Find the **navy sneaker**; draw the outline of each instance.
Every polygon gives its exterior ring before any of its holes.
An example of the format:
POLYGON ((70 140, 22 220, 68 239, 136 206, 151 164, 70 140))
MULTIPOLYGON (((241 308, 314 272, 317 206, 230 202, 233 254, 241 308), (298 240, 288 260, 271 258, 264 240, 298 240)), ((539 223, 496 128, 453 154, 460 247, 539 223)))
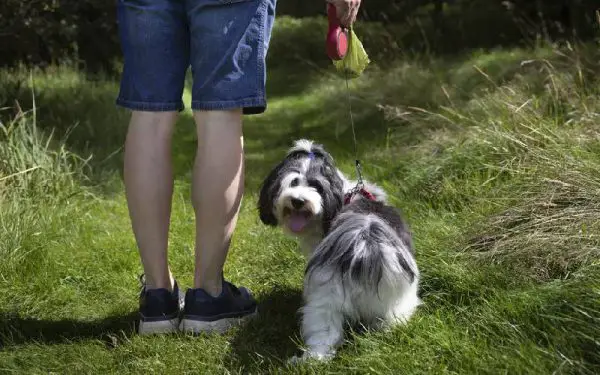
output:
POLYGON ((166 289, 146 289, 145 283, 142 280, 143 276, 139 278, 142 283, 142 289, 139 299, 139 314, 140 318, 138 332, 142 335, 151 334, 168 333, 177 332, 180 321, 180 312, 183 307, 183 297, 180 293, 177 282, 175 280, 172 292, 166 289))
POLYGON ((212 332, 222 333, 234 326, 240 324, 257 315, 257 304, 255 300, 247 289, 242 287, 238 288, 229 282, 223 281, 223 286, 221 294, 215 298, 202 289, 189 289, 186 293, 184 311, 180 329, 185 332, 191 333, 212 332))

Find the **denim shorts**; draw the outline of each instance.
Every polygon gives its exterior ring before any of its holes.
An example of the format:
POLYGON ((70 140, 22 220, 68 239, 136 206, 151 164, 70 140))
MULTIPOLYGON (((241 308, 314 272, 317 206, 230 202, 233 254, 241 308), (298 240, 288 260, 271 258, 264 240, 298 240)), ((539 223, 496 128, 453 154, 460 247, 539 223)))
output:
POLYGON ((275 15, 276 0, 117 0, 117 13, 124 64, 117 104, 128 109, 147 111, 181 111, 184 107, 182 99, 186 73, 190 65, 193 79, 191 105, 193 110, 219 110, 242 109, 245 114, 263 113, 266 108, 266 56, 275 15))

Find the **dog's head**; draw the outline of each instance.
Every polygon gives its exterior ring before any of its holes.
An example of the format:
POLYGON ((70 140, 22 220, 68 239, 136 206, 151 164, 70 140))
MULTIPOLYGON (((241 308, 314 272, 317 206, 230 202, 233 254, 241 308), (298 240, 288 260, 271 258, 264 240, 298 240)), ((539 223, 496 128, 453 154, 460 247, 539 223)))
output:
POLYGON ((297 140, 287 155, 270 173, 263 182, 260 193, 259 204, 260 219, 264 224, 283 227, 285 231, 297 236, 310 235, 320 232, 326 233, 334 217, 342 209, 344 193, 344 182, 341 175, 334 164, 333 158, 319 145, 307 140, 297 140))

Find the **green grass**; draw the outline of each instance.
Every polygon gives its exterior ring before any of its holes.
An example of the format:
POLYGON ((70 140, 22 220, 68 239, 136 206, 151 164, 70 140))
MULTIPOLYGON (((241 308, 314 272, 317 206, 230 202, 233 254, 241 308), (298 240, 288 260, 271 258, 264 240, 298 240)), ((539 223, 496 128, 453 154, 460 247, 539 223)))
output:
MULTIPOLYGON (((138 337, 134 331, 140 264, 130 227, 120 172, 127 113, 113 106, 118 82, 107 77, 92 81, 66 67, 43 72, 2 71, 0 77, 6 84, 1 97, 18 96, 21 110, 5 109, 0 134, 0 373, 390 373, 591 374, 600 372, 600 160, 600 95, 597 45, 579 45, 575 50, 521 49, 482 52, 448 60, 403 60, 381 70, 374 68, 351 85, 360 150, 367 177, 385 187, 393 203, 403 210, 415 234, 417 259, 423 274, 421 292, 425 304, 408 325, 385 333, 348 334, 346 343, 333 363, 287 367, 285 362, 299 346, 297 309, 300 305, 304 261, 292 240, 260 223, 255 205, 259 183, 295 138, 308 137, 325 144, 345 172, 353 173, 352 145, 343 82, 327 69, 301 62, 291 67, 278 66, 269 82, 270 102, 267 114, 246 118, 247 191, 225 273, 230 280, 252 288, 262 305, 259 320, 222 336, 138 337)), ((193 211, 190 204, 190 167, 195 148, 195 135, 189 110, 179 120, 174 149, 176 176, 170 244, 172 270, 184 288, 190 286, 193 268, 193 211)))

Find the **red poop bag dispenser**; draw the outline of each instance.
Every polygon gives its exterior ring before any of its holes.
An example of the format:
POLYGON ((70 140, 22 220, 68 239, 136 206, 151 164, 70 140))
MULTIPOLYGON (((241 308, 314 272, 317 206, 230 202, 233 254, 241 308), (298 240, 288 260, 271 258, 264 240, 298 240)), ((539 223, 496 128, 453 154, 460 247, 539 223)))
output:
POLYGON ((327 8, 328 18, 328 29, 326 41, 327 53, 330 59, 336 61, 344 58, 348 50, 348 34, 346 29, 341 25, 336 13, 336 7, 329 3, 327 8))

